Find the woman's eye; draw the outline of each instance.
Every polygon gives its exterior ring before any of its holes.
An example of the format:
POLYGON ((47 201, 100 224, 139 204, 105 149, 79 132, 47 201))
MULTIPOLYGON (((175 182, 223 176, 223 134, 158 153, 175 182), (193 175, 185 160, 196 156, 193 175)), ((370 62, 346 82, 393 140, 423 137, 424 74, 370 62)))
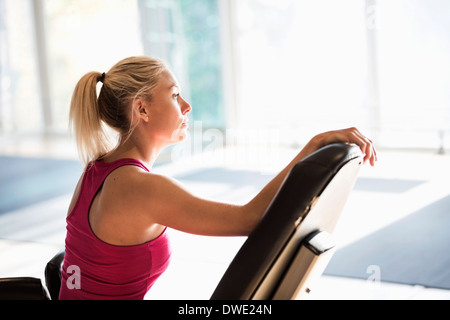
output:
POLYGON ((173 97, 175 99, 179 99, 177 98, 181 95, 177 93, 178 94, 174 94, 173 97))

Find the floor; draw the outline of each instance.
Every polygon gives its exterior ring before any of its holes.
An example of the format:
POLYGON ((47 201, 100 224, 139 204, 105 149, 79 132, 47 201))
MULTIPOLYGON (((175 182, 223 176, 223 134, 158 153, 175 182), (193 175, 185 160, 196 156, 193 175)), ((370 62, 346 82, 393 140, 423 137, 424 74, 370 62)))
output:
MULTIPOLYGON (((403 152, 388 150, 379 150, 379 161, 375 168, 366 166, 361 169, 360 178, 365 182, 352 192, 335 233, 339 246, 344 247, 377 231, 450 194, 450 171, 448 167, 450 155, 438 155, 433 152, 403 152), (420 182, 406 186, 393 184, 380 186, 372 183, 375 179, 420 182)), ((246 203, 295 153, 290 149, 248 151, 244 150, 229 149, 214 151, 172 163, 157 165, 153 171, 174 176, 192 192, 207 198, 236 203, 246 203), (210 180, 212 170, 219 174, 220 180, 210 180)), ((65 232, 65 214, 71 195, 67 194, 0 215, 0 277, 27 276, 42 278, 46 262, 63 247, 65 232)), ((147 295, 147 299, 209 299, 226 268, 244 241, 243 237, 230 238, 210 237, 201 237, 170 230, 174 254, 170 267, 147 295)), ((430 288, 419 285, 407 285, 381 281, 371 281, 369 272, 366 279, 340 277, 325 275, 318 279, 308 298, 315 299, 450 299, 450 290, 430 288)), ((38 142, 30 145, 4 145, 0 149, 0 154, 31 156, 43 155, 38 142)), ((75 157, 73 145, 58 142, 45 145, 45 156, 71 158, 75 157), (65 153, 64 148, 72 150, 65 153)))

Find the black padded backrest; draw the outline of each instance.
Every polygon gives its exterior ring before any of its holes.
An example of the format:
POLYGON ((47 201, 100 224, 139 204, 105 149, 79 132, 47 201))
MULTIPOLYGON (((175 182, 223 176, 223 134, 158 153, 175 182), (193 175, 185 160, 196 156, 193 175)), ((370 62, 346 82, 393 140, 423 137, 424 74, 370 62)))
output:
POLYGON ((0 278, 0 300, 49 300, 48 294, 42 284, 41 280, 37 278, 31 277, 15 277, 11 278, 0 278))
POLYGON ((211 298, 215 300, 230 300, 272 299, 280 283, 283 279, 283 267, 287 271, 290 263, 295 257, 303 238, 317 231, 324 231, 332 233, 347 197, 352 189, 362 162, 362 155, 358 146, 344 144, 332 144, 321 149, 306 157, 295 166, 288 175, 257 226, 240 249, 223 276, 211 298), (278 271, 273 273, 274 265, 278 271), (279 263, 280 256, 284 262, 279 263), (270 274, 270 279, 266 280, 270 274))
POLYGON ((52 300, 58 300, 59 296, 60 289, 61 283, 61 275, 62 265, 64 260, 65 252, 66 251, 62 250, 53 257, 47 264, 45 270, 45 279, 47 288, 50 294, 52 300))

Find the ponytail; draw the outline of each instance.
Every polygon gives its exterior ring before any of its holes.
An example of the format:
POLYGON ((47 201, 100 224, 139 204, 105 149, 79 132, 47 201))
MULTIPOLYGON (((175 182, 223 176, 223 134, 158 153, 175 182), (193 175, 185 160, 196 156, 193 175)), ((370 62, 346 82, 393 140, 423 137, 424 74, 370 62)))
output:
POLYGON ((91 72, 83 76, 77 84, 73 93, 70 109, 70 126, 74 131, 78 149, 81 158, 85 164, 100 157, 110 150, 111 146, 110 140, 104 131, 103 124, 101 119, 97 97, 97 83, 102 79, 102 74, 97 72, 91 72))
POLYGON ((168 70, 167 65, 161 60, 148 57, 130 57, 120 61, 106 73, 92 72, 88 73, 80 79, 75 88, 71 101, 69 123, 75 134, 78 150, 81 158, 86 164, 103 156, 113 148, 112 142, 105 130, 106 125, 119 133, 119 144, 127 140, 132 135, 134 128, 131 106, 135 98, 140 98, 150 102, 152 98, 152 94, 159 81, 160 75, 164 70, 168 70), (97 99, 97 84, 100 80, 103 84, 97 99))

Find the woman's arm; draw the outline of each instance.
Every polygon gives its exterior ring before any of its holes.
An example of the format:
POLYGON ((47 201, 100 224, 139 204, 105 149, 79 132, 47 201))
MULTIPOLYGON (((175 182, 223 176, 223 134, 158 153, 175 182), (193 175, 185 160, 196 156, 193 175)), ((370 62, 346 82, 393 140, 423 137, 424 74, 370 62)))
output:
POLYGON ((354 128, 327 132, 315 136, 288 165, 249 202, 245 205, 233 205, 206 200, 192 195, 174 180, 163 176, 152 174, 139 175, 138 186, 133 197, 140 206, 139 211, 150 213, 152 222, 193 234, 216 236, 239 236, 248 235, 254 228, 289 172, 295 164, 309 154, 326 145, 335 142, 353 143, 358 144, 365 155, 364 160, 369 162, 373 165, 376 160, 376 154, 371 142, 354 128))

